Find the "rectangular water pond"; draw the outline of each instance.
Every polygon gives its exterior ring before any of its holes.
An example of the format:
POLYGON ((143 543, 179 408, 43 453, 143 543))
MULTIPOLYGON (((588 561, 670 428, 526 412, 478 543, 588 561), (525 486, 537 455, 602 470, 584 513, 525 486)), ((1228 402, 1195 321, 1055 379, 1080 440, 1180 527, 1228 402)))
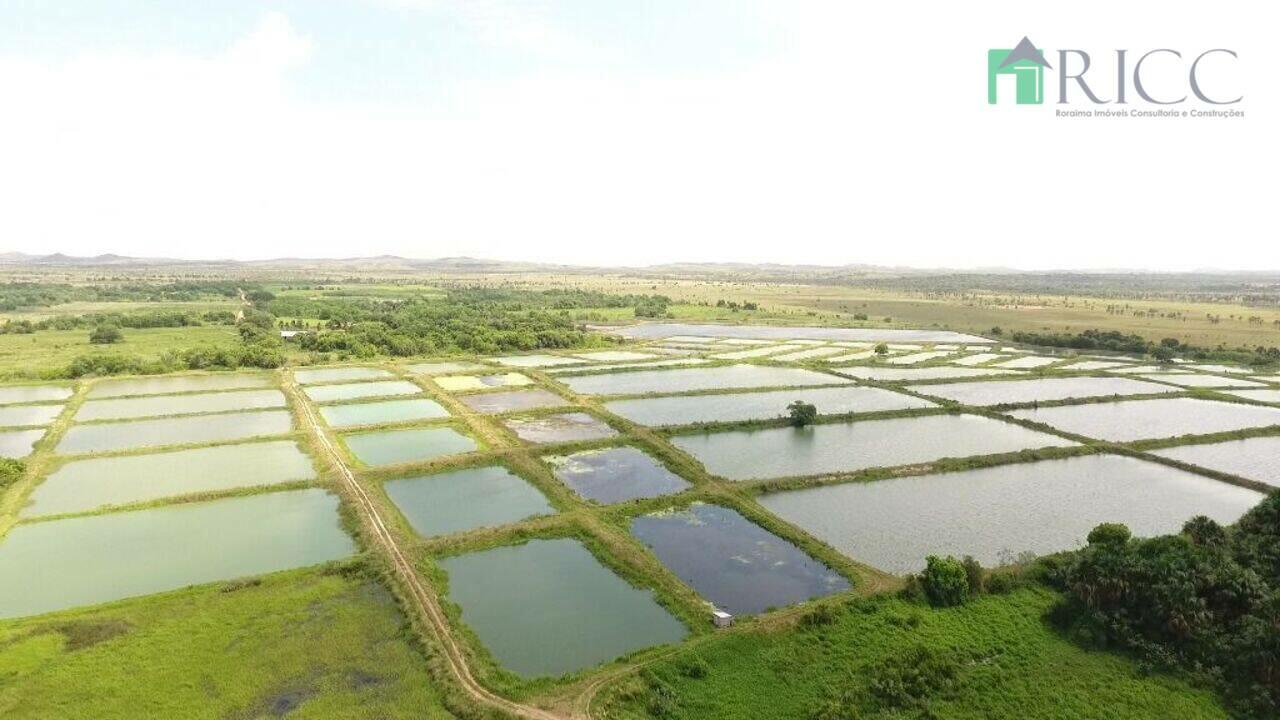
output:
POLYGON ((456 373, 462 373, 485 369, 489 366, 463 361, 447 362, 423 363, 410 365, 406 368, 412 373, 428 375, 440 375, 456 373))
POLYGON ((319 411, 329 425, 333 427, 345 427, 450 417, 448 411, 432 399, 425 398, 410 399, 322 406, 319 411))
POLYGON ((647 360, 657 358, 654 354, 641 352, 613 350, 613 351, 606 350, 576 354, 576 357, 594 362, 622 362, 647 360))
POLYGON ((284 407, 286 403, 284 394, 279 389, 236 391, 172 396, 160 396, 89 400, 80 407, 75 416, 77 422, 97 420, 113 420, 160 416, 206 413, 284 407))
POLYGON ((457 375, 437 377, 435 381, 440 387, 449 392, 462 392, 483 390, 500 387, 513 387, 533 384, 532 379, 522 373, 510 372, 501 374, 481 375, 457 375))
POLYGON ((631 523, 631 533, 654 552, 660 561, 700 595, 719 608, 734 614, 753 614, 845 590, 850 587, 846 579, 788 542, 751 522, 735 511, 718 505, 695 503, 686 509, 668 511, 637 517, 631 523))
POLYGON ((1150 379, 1157 380, 1183 387, 1194 388, 1265 388, 1265 384, 1237 377, 1228 377, 1212 375, 1170 373, 1172 374, 1152 374, 1143 376, 1150 379))
POLYGON ((733 480, 747 480, 828 474, 935 461, 944 458, 956 458, 1013 452, 1026 449, 1071 446, 1073 442, 1056 436, 1030 430, 1008 423, 972 415, 935 415, 814 425, 802 428, 789 427, 684 435, 672 438, 673 444, 696 457, 711 473, 733 480))
POLYGON ((340 526, 337 496, 316 488, 29 524, 15 526, 0 543, 0 618, 27 616, 211 582, 311 565, 351 555, 356 546, 340 526))
POLYGON ((477 528, 498 526, 519 521, 533 516, 552 514, 556 512, 541 492, 525 480, 501 466, 491 466, 388 481, 382 487, 418 534, 427 537, 461 532, 477 528))
POLYGON ((832 368, 838 373, 860 379, 885 382, 897 382, 984 377, 1018 374, 1017 371, 983 368, 944 366, 921 368, 900 368, 876 366, 850 366, 832 368))
POLYGON ((584 363, 585 361, 580 359, 544 354, 533 354, 535 355, 508 356, 493 358, 500 364, 513 367, 540 368, 584 363))
POLYGON ((556 477, 580 496, 605 504, 640 498, 653 497, 678 493, 688 488, 690 484, 643 451, 633 447, 618 447, 580 452, 565 456, 548 456, 544 458, 552 467, 556 477))
POLYGON ((28 385, 26 386, 0 386, 0 404, 25 403, 31 403, 62 400, 70 398, 73 393, 72 387, 49 385, 28 385))
POLYGON ((316 475, 310 459, 290 440, 202 448, 153 454, 72 461, 57 469, 35 488, 22 512, 24 517, 86 512, 107 506, 128 504, 181 495, 310 480, 316 475))
POLYGON ((504 424, 522 440, 535 444, 578 441, 607 438, 618 434, 612 428, 602 421, 587 413, 576 412, 555 414, 528 418, 513 418, 506 420, 504 424))
POLYGON ((958 472, 827 486, 765 495, 757 498, 766 508, 855 559, 896 574, 921 571, 926 555, 971 555, 987 566, 1023 551, 1045 554, 1082 546, 1090 530, 1101 522, 1121 522, 1141 537, 1177 532, 1190 517, 1204 514, 1224 524, 1233 522, 1263 497, 1259 493, 1158 464, 1120 456, 1094 455, 958 472))
POLYGON ((674 369, 670 370, 645 370, 601 375, 565 377, 561 380, 578 393, 604 395, 667 393, 738 388, 847 384, 847 379, 806 369, 757 366, 744 364, 719 367, 674 369))
POLYGON ((218 442, 289 433, 292 429, 292 419, 289 412, 282 410, 269 410, 206 416, 197 416, 77 425, 70 428, 62 438, 55 451, 60 454, 70 454, 115 451, 157 446, 218 442))
POLYGON ((21 459, 29 455, 33 450, 33 446, 45 433, 45 429, 37 429, 33 430, 22 430, 0 431, 0 457, 21 459))
POLYGON ((568 401, 558 395, 542 389, 495 392, 475 395, 462 396, 461 402, 477 412, 490 414, 550 407, 558 407, 568 405, 568 401))
POLYGON ((474 440, 452 428, 417 428, 348 434, 341 438, 358 460, 368 465, 388 465, 425 460, 448 455, 470 452, 478 447, 474 440))
POLYGON ((656 602, 651 591, 635 588, 602 565, 580 542, 570 539, 541 540, 443 559, 439 563, 448 575, 449 599, 460 607, 462 619, 503 667, 524 677, 555 676, 588 668, 649 646, 681 641, 687 633, 685 627, 656 602))
POLYGON ((168 394, 191 392, 208 392, 269 387, 275 384, 273 377, 265 373, 248 374, 240 373, 219 375, 181 375, 102 380, 94 383, 86 396, 93 398, 118 397, 122 396, 168 394))
POLYGON ((394 377, 393 373, 385 369, 364 367, 339 367, 335 368, 325 368, 299 369, 294 371, 294 377, 299 384, 305 385, 347 382, 394 377))
POLYGON ((63 410, 63 405, 13 405, 0 407, 0 426, 7 427, 36 426, 42 426, 50 424, 63 410))
POLYGON ((921 385, 907 388, 923 394, 955 401, 965 405, 979 406, 1014 404, 1121 395, 1135 395, 1179 392, 1178 388, 1160 384, 1120 377, 1074 377, 1070 378, 1048 378, 921 385))
POLYGON ((1187 445, 1152 451, 1152 454, 1205 468, 1280 487, 1280 437, 1259 437, 1208 444, 1187 445))
POLYGON ((1255 390, 1250 390, 1228 391, 1227 394, 1242 398, 1264 403, 1275 404, 1280 404, 1280 389, 1257 389, 1255 390))
POLYGON ((334 402, 367 398, 422 394, 422 389, 414 383, 402 380, 355 383, 327 385, 304 388, 307 396, 317 403, 334 402))
POLYGON ((693 396, 683 396, 611 401, 604 406, 610 411, 639 424, 656 426, 778 418, 787 415, 787 404, 797 400, 813 404, 821 415, 830 415, 936 407, 932 402, 878 388, 845 386, 839 387, 693 396))
POLYGON ((1189 398, 1170 398, 1166 399, 1136 400, 1010 411, 1010 416, 1042 423, 1061 430, 1082 436, 1118 442, 1127 442, 1144 439, 1168 438, 1194 434, 1211 434, 1280 424, 1280 409, 1189 398))

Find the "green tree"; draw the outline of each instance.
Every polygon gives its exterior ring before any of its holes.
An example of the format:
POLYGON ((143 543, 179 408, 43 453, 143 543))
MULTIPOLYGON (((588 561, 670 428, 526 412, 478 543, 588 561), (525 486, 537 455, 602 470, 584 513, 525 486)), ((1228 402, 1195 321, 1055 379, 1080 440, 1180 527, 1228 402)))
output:
POLYGON ((817 409, 815 405, 801 400, 796 400, 787 406, 789 420, 792 426, 797 427, 803 427, 811 424, 817 419, 818 413, 817 409))
POLYGON ((90 343, 97 344, 112 344, 120 342, 124 339, 123 335, 119 328, 113 325, 104 324, 96 327, 90 332, 89 339, 90 343))
POLYGON ((961 605, 967 600, 969 592, 969 581, 965 566, 953 556, 941 557, 931 555, 926 558, 926 568, 919 578, 926 597, 932 605, 942 607, 961 605))
POLYGON ((25 470, 25 466, 23 462, 19 460, 11 458, 0 458, 0 489, 6 488, 20 478, 25 470))
POLYGON ((874 353, 879 356, 883 357, 889 353, 889 349, 887 345, 883 342, 876 345, 874 349, 874 353))

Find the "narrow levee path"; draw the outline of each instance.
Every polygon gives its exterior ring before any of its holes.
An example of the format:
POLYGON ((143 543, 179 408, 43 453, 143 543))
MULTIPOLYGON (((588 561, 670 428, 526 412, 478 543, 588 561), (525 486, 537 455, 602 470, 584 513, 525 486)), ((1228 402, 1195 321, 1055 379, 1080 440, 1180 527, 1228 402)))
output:
POLYGON ((315 412, 290 375, 285 382, 285 387, 301 409, 307 432, 313 435, 330 462, 338 472, 343 488, 350 499, 352 508, 366 527, 374 548, 385 556, 398 580, 408 592, 413 608, 432 633, 443 654, 448 670, 463 691, 476 703, 530 720, 566 720, 562 716, 537 708, 520 704, 498 696, 484 688, 473 676, 467 664, 464 652, 452 634, 447 619, 436 598, 397 544, 393 535, 388 529, 375 504, 354 476, 341 453, 336 449, 323 427, 316 419, 315 412))

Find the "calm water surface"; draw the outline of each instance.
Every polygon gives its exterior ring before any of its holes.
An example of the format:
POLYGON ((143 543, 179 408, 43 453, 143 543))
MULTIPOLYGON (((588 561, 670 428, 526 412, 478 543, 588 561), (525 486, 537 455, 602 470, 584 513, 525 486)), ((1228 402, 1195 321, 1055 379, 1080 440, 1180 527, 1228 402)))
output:
POLYGON ((344 427, 441 418, 449 417, 447 410, 433 400, 424 398, 336 405, 320 407, 319 411, 329 425, 335 427, 344 427))
POLYGON ((88 424, 70 427, 55 449, 59 454, 69 454, 123 450, 146 447, 226 441, 287 433, 293 428, 290 412, 281 409, 216 415, 88 424))
POLYGON ((389 481, 384 484, 384 489, 418 534, 425 536, 443 535, 484 527, 498 526, 519 521, 537 515, 552 514, 556 512, 542 493, 524 479, 499 466, 492 466, 389 481))
POLYGON ((633 447, 620 447, 585 451, 565 456, 550 456, 545 458, 552 467, 557 478, 582 497, 607 504, 626 500, 678 493, 688 488, 690 484, 643 451, 633 447))
POLYGON ((611 572, 575 539, 533 540, 523 545, 499 548, 445 559, 439 562, 449 577, 449 599, 462 608, 462 617, 503 667, 523 676, 553 676, 588 668, 645 647, 677 642, 686 635, 686 628, 655 601, 651 592, 634 587, 611 572))
POLYGON ((1095 455, 950 473, 837 485, 763 495, 758 499, 766 508, 855 559, 898 574, 920 571, 928 554, 972 555, 985 565, 995 564, 1004 556, 1026 551, 1042 554, 1080 547, 1091 529, 1102 522, 1125 522, 1137 536, 1176 533, 1187 519, 1200 513, 1226 524, 1236 519, 1263 498, 1259 493, 1158 464, 1119 456, 1095 455))
POLYGON ((731 509, 709 504, 693 504, 689 508, 636 517, 632 522, 631 532, 657 555, 660 561, 703 597, 719 608, 735 614, 753 614, 850 588, 848 581, 788 542, 759 527, 731 509))
POLYGON ((878 388, 860 387, 836 387, 696 396, 683 396, 612 401, 605 405, 608 410, 639 424, 655 426, 777 418, 787 415, 787 404, 797 400, 814 404, 820 414, 828 415, 935 407, 932 402, 878 388))
POLYGON ((308 480, 316 476, 310 458, 291 440, 214 447, 132 456, 100 458, 69 462, 57 469, 35 488, 22 512, 24 517, 90 511, 105 506, 132 503, 179 495, 308 480))
POLYGON ((1166 438, 1192 434, 1207 434, 1280 424, 1280 409, 1190 398, 1170 398, 1166 399, 1136 400, 1010 411, 1009 416, 1040 422, 1061 430, 1083 436, 1119 442, 1127 442, 1142 439, 1166 438))
POLYGON ((286 406, 285 396, 279 390, 271 389, 168 396, 91 400, 84 403, 75 415, 75 421, 111 420, 170 415, 208 413, 280 407, 286 406))
POLYGON ((65 519, 15 526, 0 542, 0 617, 18 617, 152 593, 198 584, 310 565, 348 556, 356 550, 353 541, 340 527, 337 496, 316 489, 258 495, 128 512, 65 519))
POLYGON ((1075 444, 1059 437, 1026 429, 1009 423, 971 415, 936 415, 922 417, 875 420, 815 425, 803 428, 790 427, 684 435, 673 438, 673 444, 695 456, 712 473, 733 480, 744 480, 825 474, 927 462, 949 457, 955 458, 1012 452, 1025 449, 1067 446, 1075 444))
POLYGON ((817 385, 833 385, 850 382, 845 378, 800 368, 771 367, 743 364, 718 367, 636 371, 596 375, 565 377, 561 380, 577 393, 608 395, 639 394, 660 392, 665 393, 738 388, 817 385))
POLYGON ((415 461, 423 461, 437 457, 473 451, 477 448, 476 442, 470 437, 450 428, 414 428, 401 430, 390 430, 344 435, 343 440, 354 455, 362 462, 368 465, 387 465, 415 461))

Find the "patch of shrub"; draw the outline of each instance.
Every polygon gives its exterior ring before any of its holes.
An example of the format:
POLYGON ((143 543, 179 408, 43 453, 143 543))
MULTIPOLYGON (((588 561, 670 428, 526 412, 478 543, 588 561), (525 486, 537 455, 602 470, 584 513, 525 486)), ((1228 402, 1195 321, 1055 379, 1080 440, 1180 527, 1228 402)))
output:
POLYGON ((4 489, 15 482, 20 479, 25 471, 25 464, 20 460, 12 458, 6 458, 0 457, 0 489, 4 489))
POLYGON ((962 604, 967 600, 969 592, 969 580, 964 565, 952 556, 941 557, 931 555, 926 558, 926 567, 919 577, 924 595, 932 605, 940 607, 956 606, 962 604))

